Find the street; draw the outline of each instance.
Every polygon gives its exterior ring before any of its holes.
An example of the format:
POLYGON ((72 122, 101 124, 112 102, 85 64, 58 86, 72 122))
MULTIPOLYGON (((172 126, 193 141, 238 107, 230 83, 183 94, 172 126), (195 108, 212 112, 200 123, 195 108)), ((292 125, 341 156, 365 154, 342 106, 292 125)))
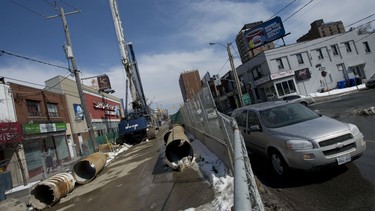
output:
POLYGON ((288 178, 283 180, 275 177, 269 163, 250 154, 250 158, 255 175, 268 190, 282 201, 288 201, 290 206, 286 209, 297 210, 375 210, 375 166, 373 161, 375 160, 375 132, 373 129, 373 124, 375 116, 360 116, 356 115, 356 111, 374 106, 375 98, 375 89, 371 90, 364 90, 340 96, 332 97, 326 101, 310 106, 314 110, 319 110, 320 113, 334 118, 338 120, 351 123, 356 124, 364 135, 367 143, 367 148, 363 156, 351 163, 337 168, 325 168, 311 172, 302 172, 296 171, 288 178))

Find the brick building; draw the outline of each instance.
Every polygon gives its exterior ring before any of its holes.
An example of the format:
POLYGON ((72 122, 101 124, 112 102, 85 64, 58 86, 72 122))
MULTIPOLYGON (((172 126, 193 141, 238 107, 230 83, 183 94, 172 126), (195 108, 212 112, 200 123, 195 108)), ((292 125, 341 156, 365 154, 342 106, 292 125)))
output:
POLYGON ((334 22, 324 23, 323 19, 318 19, 320 20, 316 20, 310 24, 311 27, 309 31, 304 35, 298 39, 297 38, 297 42, 300 42, 307 41, 315 39, 329 36, 337 34, 344 33, 345 31, 344 25, 343 25, 342 21, 338 21, 334 22))
POLYGON ((51 92, 42 89, 38 89, 14 83, 10 83, 10 87, 13 97, 16 116, 17 121, 22 125, 23 135, 22 139, 23 150, 27 165, 27 169, 29 177, 32 177, 39 174, 43 171, 43 156, 49 152, 53 152, 53 159, 57 161, 69 161, 73 155, 73 150, 71 144, 67 142, 66 136, 69 125, 69 117, 67 111, 65 97, 64 95, 51 92))
POLYGON ((187 71, 180 74, 179 81, 179 83, 182 95, 184 102, 185 102, 192 98, 195 94, 199 92, 202 86, 202 84, 200 78, 199 71, 197 70, 190 70, 192 71, 187 71))

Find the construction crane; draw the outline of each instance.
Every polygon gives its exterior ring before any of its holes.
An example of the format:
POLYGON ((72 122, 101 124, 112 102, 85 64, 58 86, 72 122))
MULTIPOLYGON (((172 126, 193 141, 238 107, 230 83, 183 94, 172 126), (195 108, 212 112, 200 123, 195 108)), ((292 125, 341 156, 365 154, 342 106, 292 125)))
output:
POLYGON ((123 143, 126 142, 137 142, 141 141, 145 138, 155 138, 155 130, 157 127, 153 124, 154 122, 150 113, 150 109, 146 102, 140 75, 139 73, 138 66, 132 43, 126 43, 118 8, 117 0, 109 0, 110 7, 112 14, 116 34, 121 56, 121 61, 127 77, 128 87, 129 87, 132 100, 132 112, 127 112, 127 104, 125 110, 125 118, 122 119, 119 124, 119 130, 120 136, 117 142, 123 143))

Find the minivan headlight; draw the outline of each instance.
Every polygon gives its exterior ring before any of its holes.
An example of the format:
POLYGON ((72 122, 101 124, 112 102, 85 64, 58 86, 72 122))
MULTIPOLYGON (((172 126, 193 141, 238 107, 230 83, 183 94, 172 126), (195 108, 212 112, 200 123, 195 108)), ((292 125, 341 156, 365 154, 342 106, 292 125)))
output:
POLYGON ((349 124, 349 128, 351 132, 354 137, 361 133, 357 126, 353 124, 349 124))
POLYGON ((312 143, 308 141, 304 140, 288 140, 287 143, 287 148, 291 150, 305 150, 312 149, 313 147, 312 143))

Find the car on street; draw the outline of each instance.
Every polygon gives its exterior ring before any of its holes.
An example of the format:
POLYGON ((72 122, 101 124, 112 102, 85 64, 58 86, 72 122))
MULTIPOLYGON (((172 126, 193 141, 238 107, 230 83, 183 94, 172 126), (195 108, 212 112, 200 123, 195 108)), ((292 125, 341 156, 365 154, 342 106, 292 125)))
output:
POLYGON ((365 82, 365 86, 368 88, 375 88, 375 74, 374 74, 365 82))
POLYGON ((277 100, 280 100, 285 101, 298 102, 306 106, 309 106, 315 102, 315 100, 310 96, 301 95, 295 94, 291 94, 282 97, 277 100))
POLYGON ((346 164, 361 156, 366 148, 366 143, 362 134, 356 125, 345 123, 317 113, 309 108, 299 103, 282 101, 272 101, 250 105, 234 110, 231 116, 235 118, 244 138, 247 149, 252 153, 256 155, 261 155, 269 159, 276 174, 280 176, 286 176, 292 169, 311 170, 323 166, 332 165, 334 166, 346 164))

